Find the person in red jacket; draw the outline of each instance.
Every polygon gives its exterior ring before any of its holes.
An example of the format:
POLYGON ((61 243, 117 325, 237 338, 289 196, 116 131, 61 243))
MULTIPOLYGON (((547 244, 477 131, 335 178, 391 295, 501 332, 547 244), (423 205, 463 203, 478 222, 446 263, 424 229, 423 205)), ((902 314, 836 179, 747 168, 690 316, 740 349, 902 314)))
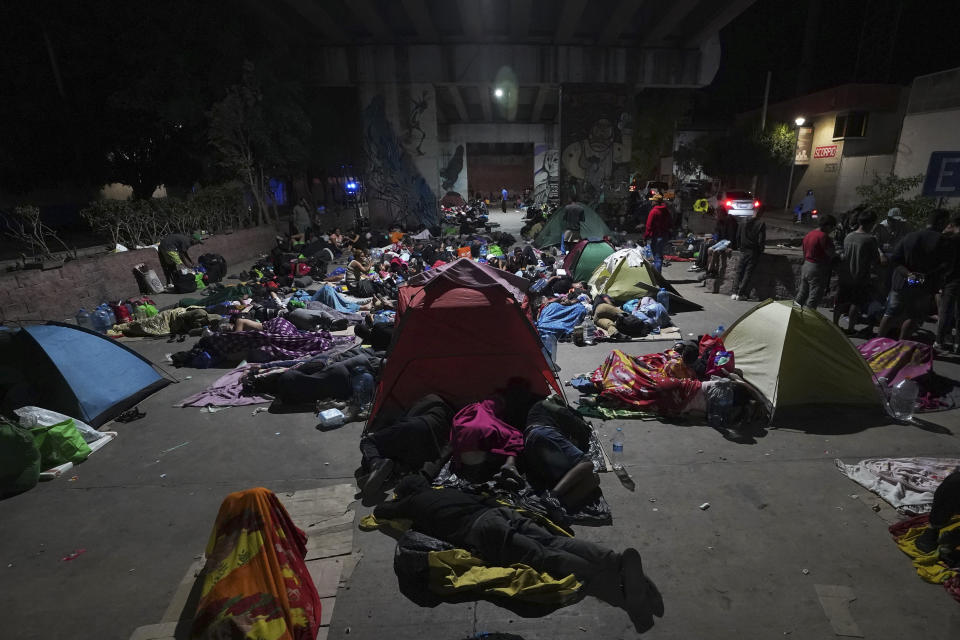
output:
POLYGON ((663 201, 663 195, 655 194, 651 199, 655 204, 648 215, 645 228, 644 240, 650 242, 652 252, 654 256, 654 265, 657 271, 661 271, 664 252, 670 238, 672 226, 672 215, 669 209, 663 201))
POLYGON ((807 233, 802 242, 804 257, 797 294, 794 304, 798 306, 816 309, 819 305, 828 288, 832 266, 837 258, 835 247, 831 235, 836 227, 837 222, 835 216, 827 214, 819 217, 819 228, 807 233))

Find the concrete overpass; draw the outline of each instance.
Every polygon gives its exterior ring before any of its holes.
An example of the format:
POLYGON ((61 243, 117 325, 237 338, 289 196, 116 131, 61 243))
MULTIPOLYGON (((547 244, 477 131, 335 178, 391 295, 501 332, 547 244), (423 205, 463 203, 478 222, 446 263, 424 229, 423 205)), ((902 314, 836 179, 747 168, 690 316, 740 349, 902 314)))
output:
POLYGON ((591 200, 616 201, 628 169, 633 95, 647 88, 697 88, 710 84, 720 64, 719 31, 751 4, 754 0, 677 0, 671 3, 639 0, 284 0, 276 17, 297 26, 304 37, 317 43, 303 71, 318 85, 357 87, 364 116, 364 142, 368 157, 367 194, 376 213, 394 217, 408 215, 427 221, 431 216, 423 209, 452 191, 467 196, 467 144, 490 150, 499 144, 530 143, 533 156, 529 183, 505 185, 512 189, 533 186, 539 200, 574 190, 591 200), (552 175, 556 154, 560 154, 559 175, 552 175))

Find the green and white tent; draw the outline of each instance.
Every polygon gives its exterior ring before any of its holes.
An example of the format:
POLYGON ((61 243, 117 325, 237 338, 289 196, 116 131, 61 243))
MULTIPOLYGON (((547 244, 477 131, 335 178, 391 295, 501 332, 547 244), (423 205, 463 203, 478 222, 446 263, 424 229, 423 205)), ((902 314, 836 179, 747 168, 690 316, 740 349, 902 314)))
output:
MULTIPOLYGON (((564 208, 562 206, 551 216, 533 242, 534 246, 539 249, 560 244, 565 228, 564 208)), ((583 204, 584 218, 580 226, 580 239, 601 239, 607 236, 613 236, 612 232, 600 216, 590 207, 583 204)))
POLYGON ((608 255, 596 268, 588 281, 592 295, 607 294, 620 305, 629 300, 646 296, 655 297, 660 288, 665 288, 670 295, 670 312, 702 310, 702 306, 683 297, 643 256, 642 251, 638 248, 625 248, 608 255))
POLYGON ((840 329, 817 311, 793 306, 791 301, 768 300, 759 304, 735 321, 722 336, 726 348, 734 352, 736 368, 742 370, 744 379, 763 394, 772 419, 782 422, 801 410, 828 407, 858 409, 857 415, 885 415, 883 398, 873 380, 873 374, 865 360, 840 329))

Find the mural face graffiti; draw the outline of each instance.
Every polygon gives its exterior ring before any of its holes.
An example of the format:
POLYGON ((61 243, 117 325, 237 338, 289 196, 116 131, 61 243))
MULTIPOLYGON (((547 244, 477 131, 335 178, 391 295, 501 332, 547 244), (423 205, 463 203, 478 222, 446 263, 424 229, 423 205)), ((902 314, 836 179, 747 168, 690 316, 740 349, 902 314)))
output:
POLYGON ((441 190, 444 194, 441 200, 441 205, 445 207, 464 206, 467 187, 467 176, 464 145, 459 144, 452 153, 441 154, 439 175, 441 190))
POLYGON ((559 199, 559 186, 560 152, 556 149, 548 149, 546 145, 536 145, 534 152, 534 177, 533 198, 535 203, 539 205, 550 203, 557 203, 559 199))
POLYGON ((562 186, 566 195, 575 195, 582 201, 594 205, 604 202, 621 200, 626 197, 632 135, 631 122, 626 91, 617 87, 581 85, 564 85, 562 93, 562 111, 564 115, 561 132, 562 146, 562 186))
POLYGON ((367 193, 370 200, 379 200, 388 204, 394 220, 398 222, 419 223, 433 227, 438 221, 436 198, 429 185, 418 170, 413 160, 388 120, 385 110, 385 101, 383 95, 375 95, 363 112, 364 134, 364 149, 368 164, 367 193))

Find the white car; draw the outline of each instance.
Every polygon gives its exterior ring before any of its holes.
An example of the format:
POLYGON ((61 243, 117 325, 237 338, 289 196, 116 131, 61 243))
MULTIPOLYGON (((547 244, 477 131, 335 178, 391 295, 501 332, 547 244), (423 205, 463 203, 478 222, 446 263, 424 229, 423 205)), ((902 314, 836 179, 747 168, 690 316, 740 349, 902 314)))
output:
POLYGON ((761 210, 761 202, 752 195, 749 191, 741 190, 728 190, 718 194, 717 203, 717 212, 724 211, 736 219, 740 222, 746 221, 751 218, 761 210))

